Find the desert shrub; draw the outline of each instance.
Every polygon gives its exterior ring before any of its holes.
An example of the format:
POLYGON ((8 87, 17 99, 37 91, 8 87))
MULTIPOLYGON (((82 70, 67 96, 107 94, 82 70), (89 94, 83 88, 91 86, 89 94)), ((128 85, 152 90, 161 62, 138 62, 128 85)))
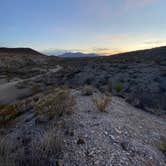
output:
POLYGON ((9 142, 5 140, 7 139, 0 137, 0 165, 5 166, 15 166, 15 164, 11 157, 11 154, 12 144, 9 142))
POLYGON ((51 165, 51 159, 52 157, 57 158, 61 152, 63 147, 63 140, 61 136, 55 130, 56 129, 47 129, 49 130, 42 133, 37 136, 33 137, 29 143, 22 146, 21 142, 23 138, 21 136, 20 141, 14 143, 15 139, 13 141, 12 137, 8 137, 0 138, 0 165, 5 166, 31 165, 32 166, 41 165, 39 166, 51 165), (28 149, 28 153, 24 153, 27 151, 28 149))
POLYGON ((9 123, 9 122, 13 120, 18 116, 22 113, 21 112, 19 108, 18 109, 18 105, 14 104, 13 105, 9 105, 3 106, 0 110, 0 123, 1 125, 5 125, 9 123))
POLYGON ((112 90, 112 83, 113 82, 109 81, 107 87, 108 92, 110 92, 111 94, 112 90))
POLYGON ((88 96, 92 95, 94 90, 92 86, 89 86, 87 85, 83 87, 82 91, 82 95, 87 96, 88 96))
POLYGON ((121 83, 117 83, 114 87, 116 92, 119 93, 123 90, 123 84, 121 83))
POLYGON ((36 153, 37 154, 36 158, 41 158, 45 159, 50 157, 49 156, 53 155, 57 155, 61 152, 63 145, 62 138, 55 132, 57 131, 52 130, 48 130, 50 131, 47 131, 40 135, 39 137, 32 141, 32 152, 34 155, 34 157, 36 153))
POLYGON ((40 116, 41 114, 41 116, 45 115, 48 119, 53 119, 55 117, 59 117, 64 115, 65 114, 71 114, 74 110, 75 103, 75 99, 71 92, 68 88, 58 88, 53 91, 51 95, 46 96, 39 101, 36 106, 36 114, 40 116))
POLYGON ((97 95, 93 96, 93 101, 95 105, 100 112, 107 112, 108 111, 107 108, 111 100, 111 96, 109 95, 110 96, 106 95, 98 96, 100 95, 97 95))
POLYGON ((157 146, 160 151, 166 154, 166 138, 165 138, 161 140, 160 140, 159 144, 157 146))
MULTIPOLYGON (((50 159, 53 158, 58 158, 63 149, 63 139, 60 133, 59 135, 55 129, 50 129, 39 135, 34 139, 32 141, 29 147, 30 149, 30 154, 28 157, 28 164, 31 165, 37 165, 44 166, 48 164, 48 165, 52 165, 50 159)), ((25 158, 24 156, 23 158, 25 158)))
POLYGON ((37 85, 33 85, 31 88, 31 90, 33 94, 34 95, 42 91, 41 87, 40 86, 36 84, 37 85))

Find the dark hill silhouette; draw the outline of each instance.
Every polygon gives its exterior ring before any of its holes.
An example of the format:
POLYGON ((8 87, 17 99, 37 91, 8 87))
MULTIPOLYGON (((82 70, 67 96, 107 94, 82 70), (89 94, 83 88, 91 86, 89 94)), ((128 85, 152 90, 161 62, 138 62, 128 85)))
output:
POLYGON ((45 55, 37 51, 30 48, 12 48, 0 47, 0 55, 2 55, 2 53, 9 54, 13 54, 11 55, 16 54, 23 54, 38 55, 45 55))

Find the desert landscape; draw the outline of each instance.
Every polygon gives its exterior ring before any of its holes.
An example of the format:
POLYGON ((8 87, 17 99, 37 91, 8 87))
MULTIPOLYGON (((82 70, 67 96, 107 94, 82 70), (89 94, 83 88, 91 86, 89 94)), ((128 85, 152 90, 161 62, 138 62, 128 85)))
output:
POLYGON ((0 162, 2 166, 34 166, 38 165, 43 166, 63 166, 71 166, 78 165, 83 166, 128 165, 164 166, 166 163, 166 65, 166 46, 156 48, 125 53, 108 56, 80 57, 47 56, 32 49, 28 48, 0 48, 0 162))
POLYGON ((41 0, 0 0, 0 166, 166 166, 166 0, 41 0))

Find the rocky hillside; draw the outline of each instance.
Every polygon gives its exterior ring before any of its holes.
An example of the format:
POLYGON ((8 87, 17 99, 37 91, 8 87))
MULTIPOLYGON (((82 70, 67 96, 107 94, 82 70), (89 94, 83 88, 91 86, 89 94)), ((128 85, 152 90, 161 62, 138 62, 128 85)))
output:
POLYGON ((0 66, 1 68, 5 67, 12 68, 12 67, 15 68, 22 66, 36 64, 44 63, 44 62, 47 57, 44 55, 32 49, 28 48, 0 48, 0 66))

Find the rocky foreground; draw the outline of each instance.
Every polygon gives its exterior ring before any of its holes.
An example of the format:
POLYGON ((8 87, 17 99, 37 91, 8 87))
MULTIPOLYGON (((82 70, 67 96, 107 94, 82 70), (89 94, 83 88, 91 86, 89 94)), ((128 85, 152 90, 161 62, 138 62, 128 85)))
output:
POLYGON ((94 165, 98 166, 113 165, 134 165, 138 166, 142 165, 163 166, 166 164, 165 150, 166 128, 166 123, 164 119, 135 108, 127 103, 123 99, 116 97, 109 97, 109 101, 105 108, 103 105, 103 111, 94 101, 95 96, 100 96, 100 100, 104 100, 104 96, 96 90, 86 93, 81 90, 75 90, 73 89, 68 91, 67 96, 58 96, 64 99, 62 103, 56 98, 50 99, 54 96, 61 91, 60 94, 67 90, 57 90, 50 92, 44 96, 40 94, 28 101, 31 106, 26 108, 24 102, 24 110, 27 110, 21 113, 12 120, 8 120, 1 129, 1 134, 0 159, 1 163, 9 165, 63 165, 67 166, 74 165, 86 166, 94 165), (46 105, 45 100, 47 100, 50 105, 46 105), (72 96, 68 96, 69 91, 72 96), (55 110, 60 112, 54 112, 55 110))

